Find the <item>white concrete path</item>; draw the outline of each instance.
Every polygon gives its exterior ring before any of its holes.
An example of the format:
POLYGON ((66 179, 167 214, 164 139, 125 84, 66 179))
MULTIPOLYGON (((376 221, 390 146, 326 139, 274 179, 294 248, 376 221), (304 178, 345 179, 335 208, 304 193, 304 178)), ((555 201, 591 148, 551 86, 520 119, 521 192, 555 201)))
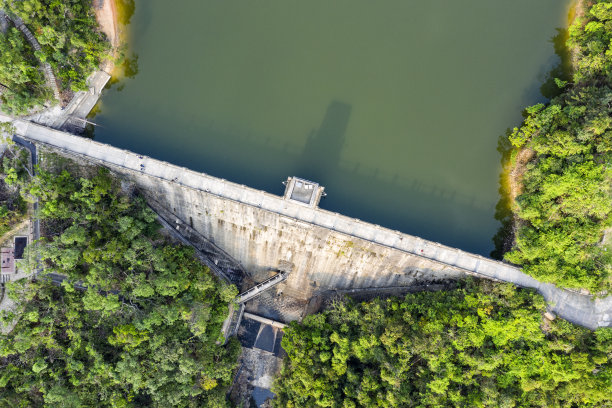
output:
POLYGON ((536 289, 542 294, 554 312, 568 321, 593 329, 600 327, 612 327, 612 296, 602 299, 593 299, 589 296, 557 288, 553 285, 542 283, 530 277, 511 265, 388 229, 318 208, 310 208, 295 202, 285 200, 281 197, 230 182, 128 151, 22 120, 14 120, 10 117, 0 114, 0 121, 13 121, 18 135, 36 143, 41 143, 73 155, 81 156, 89 160, 115 169, 140 173, 163 180, 177 183, 185 187, 201 190, 214 195, 269 211, 304 222, 313 224, 368 241, 457 268, 474 276, 508 282, 524 287, 536 289))

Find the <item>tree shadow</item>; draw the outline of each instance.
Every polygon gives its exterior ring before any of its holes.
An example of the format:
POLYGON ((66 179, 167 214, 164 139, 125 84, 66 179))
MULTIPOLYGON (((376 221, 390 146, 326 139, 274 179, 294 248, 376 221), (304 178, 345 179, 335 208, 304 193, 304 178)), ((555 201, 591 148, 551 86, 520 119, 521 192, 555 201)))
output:
POLYGON ((115 2, 117 14, 118 21, 123 25, 127 25, 130 23, 131 19, 134 14, 135 10, 135 0, 114 0, 115 2))
POLYGON ((559 58, 560 62, 547 74, 544 82, 540 87, 540 91, 543 96, 549 100, 560 95, 563 91, 557 84, 555 80, 556 79, 569 82, 572 78, 572 69, 571 52, 567 46, 566 43, 569 38, 569 33, 568 29, 562 28, 556 28, 557 35, 553 36, 550 41, 553 43, 555 53, 559 58))
MULTIPOLYGON (((499 136, 497 150, 501 156, 502 171, 499 177, 499 192, 500 198, 496 206, 495 217, 501 224, 497 232, 492 239, 495 249, 489 254, 492 258, 501 260, 506 252, 510 251, 514 244, 514 217, 512 209, 512 201, 510 187, 510 173, 514 165, 513 158, 518 152, 511 144, 509 140, 512 129, 507 129, 504 135, 499 136)), ((551 38, 555 53, 559 59, 559 63, 548 72, 540 88, 540 92, 547 102, 562 94, 564 90, 559 87, 556 80, 571 82, 573 72, 572 69, 571 52, 566 43, 569 37, 569 31, 565 28, 556 28, 557 34, 551 38)), ((525 110, 522 118, 526 117, 525 110)))
POLYGON ((125 53, 119 58, 116 64, 113 76, 109 82, 108 86, 109 90, 113 85, 119 84, 116 90, 119 92, 123 90, 125 86, 125 79, 131 79, 135 77, 139 72, 138 59, 138 55, 133 52, 129 52, 129 55, 126 49, 125 53))
POLYGON ((499 192, 500 198, 495 208, 495 217, 501 224, 493 238, 494 249, 489 255, 494 259, 502 260, 504 254, 512 248, 514 240, 514 232, 513 228, 514 220, 512 209, 512 203, 510 187, 510 174, 512 166, 512 156, 516 151, 508 140, 513 130, 508 128, 504 134, 499 136, 497 150, 501 156, 502 171, 499 176, 499 192))
MULTIPOLYGON (((127 38, 124 38, 125 34, 122 34, 122 45, 118 47, 116 60, 115 61, 112 76, 105 89, 112 89, 115 85, 118 92, 122 91, 125 86, 125 79, 130 79, 135 77, 139 73, 138 56, 130 47, 127 38)), ((114 0, 116 7, 117 21, 122 28, 121 31, 127 30, 136 9, 135 0, 114 0)))

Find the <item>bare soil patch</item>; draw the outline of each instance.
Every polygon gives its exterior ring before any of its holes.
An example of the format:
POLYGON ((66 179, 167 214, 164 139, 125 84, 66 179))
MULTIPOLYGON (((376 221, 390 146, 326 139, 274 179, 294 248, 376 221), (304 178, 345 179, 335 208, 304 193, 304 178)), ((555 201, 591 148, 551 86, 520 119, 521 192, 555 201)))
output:
MULTIPOLYGON (((99 0, 100 7, 94 7, 96 18, 101 30, 107 37, 113 49, 112 54, 114 58, 120 45, 120 40, 115 0, 99 0)), ((113 60, 107 60, 101 68, 106 72, 110 73, 114 66, 113 60)))

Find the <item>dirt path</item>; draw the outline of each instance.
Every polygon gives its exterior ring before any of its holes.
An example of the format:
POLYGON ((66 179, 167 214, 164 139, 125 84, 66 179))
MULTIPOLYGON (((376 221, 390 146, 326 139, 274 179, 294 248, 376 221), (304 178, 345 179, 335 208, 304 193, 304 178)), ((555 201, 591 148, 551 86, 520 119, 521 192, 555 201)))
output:
POLYGON ((8 231, 0 237, 0 243, 4 243, 5 240, 12 234, 13 234, 26 226, 30 221, 29 219, 25 219, 16 225, 9 231, 8 231))

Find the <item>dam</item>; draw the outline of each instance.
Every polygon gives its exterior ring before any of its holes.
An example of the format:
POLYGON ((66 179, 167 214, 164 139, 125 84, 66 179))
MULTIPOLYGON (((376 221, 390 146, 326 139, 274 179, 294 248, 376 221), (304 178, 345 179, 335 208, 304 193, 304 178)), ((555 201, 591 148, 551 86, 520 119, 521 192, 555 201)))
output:
POLYGON ((32 123, 0 115, 0 121, 12 121, 18 135, 36 144, 44 152, 50 150, 85 163, 101 165, 134 184, 152 206, 162 208, 175 217, 177 230, 181 224, 196 231, 235 259, 255 282, 261 282, 280 271, 289 273, 287 279, 276 287, 283 295, 306 303, 319 293, 331 290, 342 290, 408 287, 470 276, 508 282, 524 287, 537 289, 547 301, 551 311, 572 322, 591 328, 612 326, 612 297, 594 299, 587 295, 560 289, 527 276, 514 266, 345 216, 318 208, 317 203, 325 190, 315 182, 289 177, 284 196, 274 195, 111 146, 32 123))

